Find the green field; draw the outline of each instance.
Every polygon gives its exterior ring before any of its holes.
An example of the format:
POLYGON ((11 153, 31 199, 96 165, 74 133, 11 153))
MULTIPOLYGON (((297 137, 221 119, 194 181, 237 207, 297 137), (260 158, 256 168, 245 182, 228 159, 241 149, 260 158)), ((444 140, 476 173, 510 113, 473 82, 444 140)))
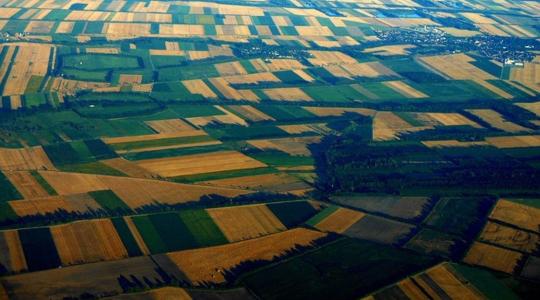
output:
POLYGON ((113 191, 109 190, 103 190, 101 191, 95 191, 89 192, 89 195, 104 209, 109 212, 114 213, 118 213, 131 212, 130 207, 122 201, 122 199, 117 196, 113 191))
POLYGON ((0 202, 4 202, 5 201, 21 199, 22 197, 19 193, 15 187, 4 174, 0 171, 0 202))

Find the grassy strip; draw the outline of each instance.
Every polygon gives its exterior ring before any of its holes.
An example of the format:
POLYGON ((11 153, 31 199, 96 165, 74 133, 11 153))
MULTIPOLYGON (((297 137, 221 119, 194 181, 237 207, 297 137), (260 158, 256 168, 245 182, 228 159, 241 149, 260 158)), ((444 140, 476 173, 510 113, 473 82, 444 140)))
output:
POLYGON ((34 178, 45 190, 49 195, 58 195, 58 194, 55 190, 41 175, 38 171, 33 170, 33 171, 30 172, 31 174, 34 178))
POLYGON ((308 225, 314 227, 332 214, 340 207, 333 205, 324 209, 316 215, 309 219, 306 223, 308 225))
POLYGON ((142 251, 140 250, 138 245, 127 225, 122 217, 118 217, 116 218, 112 218, 111 220, 125 247, 130 257, 143 255, 142 251))

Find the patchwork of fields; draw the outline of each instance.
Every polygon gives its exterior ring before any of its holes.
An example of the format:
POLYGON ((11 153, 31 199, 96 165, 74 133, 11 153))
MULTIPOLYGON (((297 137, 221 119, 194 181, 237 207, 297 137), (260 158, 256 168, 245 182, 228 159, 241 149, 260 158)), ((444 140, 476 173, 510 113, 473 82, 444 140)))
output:
POLYGON ((534 299, 540 292, 540 27, 540 7, 536 1, 482 0, 452 1, 430 0, 331 1, 309 0, 208 1, 0 0, 0 299, 534 299))

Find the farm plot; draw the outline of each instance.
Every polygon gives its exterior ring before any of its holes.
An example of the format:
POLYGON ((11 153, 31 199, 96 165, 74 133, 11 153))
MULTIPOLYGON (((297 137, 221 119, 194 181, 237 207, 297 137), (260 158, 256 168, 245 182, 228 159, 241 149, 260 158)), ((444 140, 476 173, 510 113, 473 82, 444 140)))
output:
POLYGON ((302 193, 311 189, 311 186, 307 184, 302 180, 290 175, 283 173, 272 173, 268 174, 254 175, 229 178, 212 180, 200 182, 198 184, 205 184, 213 186, 226 187, 241 189, 247 189, 256 191, 279 192, 277 193, 286 192, 295 194, 298 193, 302 193))
POLYGON ((91 210, 97 211, 102 208, 96 201, 87 194, 72 194, 74 195, 58 196, 51 196, 35 199, 13 201, 9 203, 12 208, 17 215, 22 217, 25 216, 29 216, 41 214, 43 215, 56 212, 61 209, 71 213, 85 213, 91 210))
POLYGON ((385 56, 404 55, 408 55, 410 52, 407 50, 412 49, 417 47, 414 45, 409 44, 405 44, 403 45, 388 45, 376 47, 367 48, 362 51, 365 53, 371 53, 376 55, 385 56))
POLYGON ((279 232, 287 229, 266 205, 254 205, 252 206, 233 207, 210 209, 206 210, 230 242, 234 242, 258 237, 264 235, 279 232))
POLYGON ((538 280, 540 277, 540 257, 530 256, 527 260, 520 274, 522 277, 533 280, 538 280))
POLYGON ((190 80, 182 81, 182 84, 187 88, 190 93, 195 94, 199 94, 206 98, 216 98, 218 97, 212 90, 203 80, 199 79, 193 79, 195 80, 190 80))
POLYGON ((101 220, 81 221, 68 224, 49 227, 58 253, 63 266, 76 264, 110 260, 116 260, 129 257, 127 251, 112 222, 106 218, 101 220))
POLYGON ((316 228, 322 231, 329 232, 343 233, 360 220, 366 215, 364 213, 340 207, 338 208, 325 218, 319 222, 312 225, 316 228))
POLYGON ((223 151, 221 152, 216 152, 175 157, 138 161, 137 164, 145 169, 164 177, 173 177, 198 174, 226 171, 248 169, 266 167, 266 165, 239 152, 231 151, 223 151))
POLYGON ((309 52, 313 58, 307 58, 313 65, 318 66, 322 66, 334 64, 337 65, 348 64, 352 64, 357 63, 357 60, 353 58, 348 55, 338 51, 317 51, 313 50, 309 52))
POLYGON ((419 60, 437 72, 441 73, 453 79, 462 80, 471 80, 488 90, 503 98, 510 99, 514 96, 510 94, 487 81, 490 80, 497 79, 492 75, 477 67, 472 63, 476 60, 465 54, 461 53, 459 54, 455 54, 435 56, 428 56, 419 58, 419 60))
POLYGON ((393 89, 404 96, 408 98, 413 98, 415 99, 420 98, 426 98, 429 96, 415 89, 409 85, 402 81, 386 81, 388 82, 384 82, 385 85, 393 89))
POLYGON ((11 272, 15 273, 20 272, 28 268, 20 240, 19 238, 18 231, 14 230, 9 230, 0 232, 0 266, 7 272, 11 272))
POLYGON ((289 125, 278 125, 277 127, 281 129, 290 134, 295 134, 312 133, 324 135, 325 134, 329 134, 332 130, 324 123, 313 123, 315 124, 311 124, 289 125))
POLYGON ((469 109, 467 111, 483 120, 488 123, 493 127, 504 131, 513 133, 520 132, 529 132, 533 130, 521 126, 509 121, 505 120, 503 116, 497 112, 493 110, 489 109, 469 109))
POLYGON ((278 88, 264 89, 262 90, 270 100, 283 101, 313 101, 313 99, 300 88, 296 87, 292 87, 288 88, 278 88))
POLYGON ((495 270, 507 273, 513 273, 519 260, 522 259, 523 254, 516 251, 509 250, 502 248, 479 242, 474 242, 474 243, 466 255, 463 261, 466 263, 473 265, 477 265, 489 268, 495 270))
POLYGON ((192 284, 199 285, 205 282, 220 283, 227 282, 223 271, 228 270, 244 262, 260 260, 265 260, 270 261, 276 257, 282 255, 299 246, 310 246, 316 240, 325 236, 324 233, 301 228, 297 228, 263 237, 231 244, 201 249, 183 251, 170 253, 166 255, 158 255, 154 257, 160 266, 166 269, 170 261, 181 270, 192 284))
POLYGON ((364 239, 387 244, 398 244, 410 234, 414 227, 409 224, 396 221, 371 215, 366 215, 342 233, 345 235, 352 237, 364 239))
POLYGON ((0 173, 0 203, 6 201, 21 199, 22 197, 16 188, 9 180, 4 174, 1 170, 0 173))
POLYGON ((230 111, 238 114, 245 119, 249 120, 253 122, 264 121, 275 121, 275 119, 268 115, 260 111, 254 107, 249 105, 229 105, 231 106, 226 106, 226 109, 230 111))
POLYGON ((478 240, 491 244, 499 245, 503 247, 530 253, 537 249, 540 238, 538 234, 516 229, 493 222, 488 222, 484 228, 478 240))
POLYGON ((157 177, 157 174, 154 174, 140 167, 134 163, 123 158, 115 158, 113 159, 103 160, 100 162, 129 176, 137 178, 153 178, 157 177))
POLYGON ((535 232, 540 232, 540 210, 538 207, 534 207, 525 203, 516 202, 511 200, 502 199, 498 201, 489 218, 495 220, 496 220, 535 232))
POLYGON ((408 241, 405 247, 420 253, 424 253, 430 255, 437 255, 445 257, 449 257, 453 255, 455 251, 455 247, 460 243, 463 242, 462 239, 454 235, 449 234, 430 229, 423 228, 413 238, 408 241))
POLYGON ((49 195, 47 191, 41 186, 29 172, 25 171, 18 171, 14 172, 3 172, 9 180, 15 187, 17 190, 25 199, 39 197, 45 197, 49 195))
POLYGON ((399 139, 399 135, 404 133, 418 131, 423 130, 428 128, 425 126, 414 126, 410 124, 400 117, 394 113, 390 112, 377 112, 374 117, 373 122, 373 128, 372 135, 374 140, 379 141, 384 141, 388 140, 399 139))
POLYGON ((510 80, 519 82, 538 93, 540 93, 540 64, 537 60, 536 62, 524 63, 523 68, 513 68, 511 69, 509 78, 510 80))
MULTIPOLYGON (((132 275, 143 283, 145 277, 153 279, 162 277, 156 271, 156 266, 149 257, 137 257, 128 259, 73 266, 40 272, 23 274, 7 277, 3 277, 0 281, 6 288, 9 295, 15 294, 19 297, 27 299, 48 299, 52 297, 77 297, 84 293, 99 294, 118 294, 123 293, 122 287, 118 282, 118 278, 128 278, 132 275)), ((170 274, 178 278, 182 278, 180 272, 169 269, 170 274)))
POLYGON ((346 113, 355 113, 366 116, 373 116, 377 113, 375 110, 363 108, 358 108, 336 107, 302 107, 306 110, 312 113, 317 116, 322 117, 336 116, 340 116, 346 113))
POLYGON ((540 117, 540 101, 536 102, 528 103, 516 103, 516 105, 517 105, 532 112, 538 116, 540 117))
POLYGON ((33 76, 38 76, 43 77, 48 73, 50 54, 53 47, 50 45, 44 44, 40 44, 18 43, 18 50, 11 66, 10 73, 6 76, 7 80, 2 93, 5 96, 16 95, 20 95, 24 94, 28 84, 33 76))
POLYGON ((352 207, 374 213, 381 213, 390 216, 406 219, 414 219, 421 215, 426 205, 428 204, 429 198, 425 197, 403 197, 381 196, 337 196, 330 199, 336 203, 352 207))
POLYGON ((480 141, 466 142, 455 140, 439 140, 437 141, 421 141, 423 142, 421 143, 430 148, 435 148, 456 147, 475 147, 480 146, 484 147, 489 145, 488 143, 484 141, 480 141))
POLYGON ((248 125, 244 119, 238 116, 224 108, 216 105, 217 106, 213 106, 217 112, 213 115, 207 116, 194 117, 190 117, 186 118, 188 122, 196 126, 201 127, 215 122, 223 124, 234 124, 238 125, 247 126, 248 125))
POLYGON ((254 140, 249 140, 248 143, 253 146, 257 148, 262 150, 266 150, 271 149, 281 151, 293 155, 309 156, 311 153, 308 148, 308 144, 318 143, 322 137, 318 136, 314 136, 312 137, 304 137, 284 138, 276 139, 254 140))
POLYGON ((519 136, 508 136, 494 137, 490 137, 484 138, 488 143, 498 148, 504 149, 509 148, 523 148, 536 147, 540 147, 540 135, 521 135, 519 136))
POLYGON ((319 209, 318 205, 313 202, 307 201, 293 201, 287 202, 271 203, 266 205, 279 220, 283 224, 288 228, 295 227, 305 222, 312 217, 317 213, 319 209))
POLYGON ((14 149, 0 148, 0 169, 5 170, 55 170, 55 168, 45 152, 41 146, 30 148, 14 149))
POLYGON ((476 128, 480 128, 482 127, 475 122, 458 113, 412 113, 412 117, 422 123, 426 125, 441 126, 471 126, 476 128))
POLYGON ((88 174, 57 172, 41 172, 41 174, 60 195, 65 195, 78 194, 102 190, 111 190, 127 204, 130 208, 134 209, 157 202, 172 204, 182 203, 192 201, 198 201, 202 196, 213 194, 221 195, 227 197, 232 197, 244 194, 250 193, 250 191, 227 188, 173 183, 171 182, 143 179, 88 174))

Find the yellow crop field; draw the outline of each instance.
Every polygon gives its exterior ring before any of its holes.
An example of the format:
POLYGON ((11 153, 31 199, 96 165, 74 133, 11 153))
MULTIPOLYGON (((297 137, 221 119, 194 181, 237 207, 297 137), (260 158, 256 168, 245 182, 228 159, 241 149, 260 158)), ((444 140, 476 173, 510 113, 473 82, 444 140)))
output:
POLYGON ((528 103, 516 103, 516 105, 517 105, 532 112, 538 116, 540 117, 540 101, 536 102, 528 103))
POLYGON ((313 99, 308 95, 300 88, 294 87, 288 88, 281 88, 263 89, 263 91, 270 99, 280 101, 313 101, 313 99))
POLYGON ((16 45, 19 46, 15 60, 11 67, 11 71, 7 76, 7 80, 4 87, 3 96, 20 95, 24 94, 26 87, 32 76, 45 76, 48 68, 50 55, 52 47, 51 45, 41 44, 20 43, 16 45))
POLYGON ((423 142, 421 143, 430 148, 434 148, 455 147, 467 147, 482 146, 486 146, 490 145, 487 142, 481 141, 464 142, 456 140, 438 140, 436 141, 421 141, 423 142))
POLYGON ((365 53, 370 53, 383 56, 404 55, 410 54, 409 50, 407 49, 412 49, 417 47, 414 45, 408 44, 405 44, 401 45, 388 45, 375 47, 367 48, 362 51, 365 53))
POLYGON ((322 117, 335 116, 339 116, 345 113, 357 113, 361 115, 368 116, 373 116, 377 113, 374 109, 358 108, 336 107, 302 107, 315 115, 322 117))
POLYGON ((307 156, 311 153, 308 148, 308 144, 318 143, 322 137, 316 136, 312 136, 310 137, 305 137, 283 138, 275 139, 253 140, 248 141, 249 144, 262 150, 269 149, 273 149, 288 153, 292 155, 302 155, 307 156))
POLYGON ((102 208, 94 199, 87 194, 73 194, 73 195, 41 197, 34 199, 11 201, 9 204, 18 216, 30 216, 40 214, 44 215, 45 214, 57 212, 60 209, 70 212, 79 213, 85 213, 91 210, 98 210, 102 208))
POLYGON ((538 232, 540 231, 540 209, 525 205, 503 199, 500 199, 497 203, 490 216, 491 219, 498 220, 508 224, 511 224, 515 226, 533 231, 538 232))
POLYGON ((490 137, 484 138, 488 143, 498 148, 517 148, 540 147, 540 135, 523 135, 519 136, 512 136, 490 137))
POLYGON ((255 84, 267 82, 280 82, 280 79, 276 77, 273 73, 269 72, 263 72, 259 73, 250 74, 242 75, 237 75, 222 77, 224 80, 230 84, 255 84))
POLYGON ((113 159, 103 160, 100 162, 127 175, 131 177, 140 178, 153 178, 157 177, 157 174, 154 174, 140 167, 134 163, 130 161, 126 160, 122 158, 115 158, 113 159))
MULTIPOLYGON (((114 144, 134 142, 148 141, 155 140, 175 138, 186 137, 198 136, 202 135, 206 135, 206 131, 194 129, 192 130, 178 131, 170 133, 164 133, 144 135, 131 136, 127 136, 108 138, 101 138, 105 143, 114 145, 114 144)), ((167 122, 161 124, 166 127, 167 122)), ((151 123, 154 124, 160 124, 158 123, 151 123)))
POLYGON ((20 272, 27 269, 27 264, 17 230, 9 230, 5 231, 0 231, 0 264, 4 267, 10 272, 20 272))
POLYGON ((223 187, 252 190, 257 191, 280 192, 286 192, 296 194, 301 194, 312 188, 303 181, 293 176, 282 173, 273 173, 271 174, 266 174, 229 178, 200 182, 200 184, 223 187))
POLYGON ((415 115, 418 119, 424 123, 432 125, 455 126, 459 126, 466 125, 471 126, 476 128, 480 128, 482 127, 475 122, 458 113, 417 113, 413 115, 415 115))
POLYGON ((513 133, 518 132, 527 132, 532 130, 516 124, 512 122, 505 120, 503 116, 499 113, 493 110, 489 109, 468 109, 467 111, 483 120, 488 123, 493 127, 504 131, 513 133))
POLYGON ((469 264, 483 266, 495 270, 507 273, 513 273, 515 267, 523 255, 518 252, 497 247, 479 242, 475 242, 465 257, 463 261, 469 264))
POLYGON ((354 224, 364 217, 366 215, 361 212, 345 208, 340 207, 334 212, 329 216, 314 226, 318 229, 323 231, 330 232, 343 233, 354 224))
POLYGON ((234 114, 221 106, 215 105, 214 107, 223 112, 225 115, 219 115, 204 117, 196 117, 186 118, 187 121, 193 125, 201 127, 213 122, 221 123, 226 124, 235 124, 244 126, 248 125, 245 120, 234 114))
POLYGON ((167 120, 146 121, 145 123, 158 133, 163 134, 174 134, 180 132, 187 132, 196 131, 196 136, 201 135, 205 135, 205 132, 201 130, 197 130, 186 122, 180 119, 165 119, 167 120))
POLYGON ((248 73, 240 63, 239 61, 235 61, 233 62, 229 62, 217 64, 216 63, 215 67, 221 76, 241 75, 245 75, 248 73))
POLYGON ((385 84, 385 85, 393 89, 404 96, 408 98, 424 98, 428 97, 427 95, 415 89, 409 85, 402 81, 388 81, 383 83, 385 84))
MULTIPOLYGON (((324 233, 302 228, 297 228, 259 238, 221 246, 176 252, 167 254, 167 258, 171 260, 187 277, 192 283, 197 285, 206 282, 221 283, 226 282, 222 272, 231 268, 245 261, 262 260, 270 260, 277 256, 281 255, 294 248, 298 245, 303 246, 308 246, 312 244, 314 240, 324 237, 324 233)), ((159 255, 156 260, 160 261, 159 255)))
POLYGON ((538 93, 540 93, 540 62, 532 62, 530 63, 524 63, 524 66, 522 68, 518 67, 511 68, 510 79, 511 80, 517 81, 532 89, 538 93))
POLYGON ((190 80, 182 81, 182 84, 187 88, 190 93, 195 94, 199 94, 207 98, 217 98, 217 96, 208 86, 203 80, 199 79, 194 79, 196 80, 190 80))
POLYGON ((312 50, 308 52, 312 55, 312 58, 307 59, 314 65, 319 66, 323 66, 331 64, 352 64, 357 63, 357 60, 353 58, 348 55, 338 51, 318 51, 312 50))
POLYGON ((55 168, 50 160, 41 146, 30 148, 16 149, 0 148, 0 170, 36 170, 40 169, 47 170, 55 170, 55 168))
POLYGON ((326 134, 330 133, 333 129, 328 128, 325 123, 317 123, 313 124, 309 124, 291 125, 278 125, 278 129, 279 128, 290 134, 297 134, 306 133, 310 132, 320 134, 326 134))
POLYGON ((140 84, 142 81, 142 75, 141 75, 122 74, 121 74, 119 78, 119 84, 122 85, 127 85, 140 84))
POLYGON ((15 171, 11 172, 3 172, 9 180, 16 188, 22 196, 26 199, 30 198, 45 197, 49 195, 47 192, 36 180, 28 171, 15 171))
POLYGON ((275 119, 271 117, 252 106, 248 105, 231 105, 226 107, 227 110, 233 111, 239 114, 246 119, 254 122, 263 121, 275 121, 275 119))
POLYGON ((223 151, 221 152, 216 152, 175 157, 162 158, 158 159, 142 160, 137 162, 138 165, 150 171, 164 177, 171 177, 225 171, 247 169, 265 167, 266 165, 239 152, 233 151, 223 151))
POLYGON ((391 112, 379 112, 374 116, 373 125, 373 139, 381 141, 386 140, 398 139, 401 133, 416 131, 426 129, 426 127, 417 127, 413 126, 395 114, 391 112))
POLYGON ((535 251, 540 238, 538 234, 534 234, 526 231, 516 229, 493 222, 488 222, 484 228, 480 236, 480 240, 492 244, 500 245, 506 248, 514 249, 520 251, 530 252, 535 251))
POLYGON ((425 292, 427 294, 433 299, 438 299, 440 292, 434 289, 432 282, 446 293, 450 299, 476 299, 481 300, 485 297, 477 291, 475 287, 464 282, 461 278, 454 274, 453 269, 447 264, 442 263, 424 272, 422 276, 418 275, 414 277, 415 282, 419 284, 425 292), (431 280, 427 280, 428 277, 431 280))
POLYGON ((128 254, 111 220, 107 219, 99 220, 81 221, 68 224, 49 227, 60 258, 63 265, 65 266, 69 265, 127 258, 128 254))
POLYGON ((207 211, 229 241, 233 242, 255 238, 261 236, 286 230, 286 228, 270 210, 266 205, 248 205, 250 206, 231 207, 207 209, 207 211))

